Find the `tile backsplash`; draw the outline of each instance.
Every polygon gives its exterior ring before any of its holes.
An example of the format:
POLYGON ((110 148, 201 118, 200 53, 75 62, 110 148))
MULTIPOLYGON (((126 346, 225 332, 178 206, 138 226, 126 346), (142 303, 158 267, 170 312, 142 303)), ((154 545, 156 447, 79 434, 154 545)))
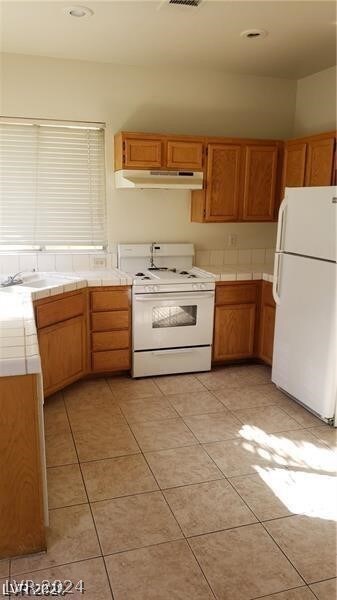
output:
POLYGON ((216 266, 217 265, 255 264, 273 263, 275 250, 272 248, 267 248, 265 249, 218 250, 205 250, 196 252, 195 263, 197 266, 204 267, 208 265, 216 266))
MULTIPOLYGON (((31 252, 33 253, 0 253, 0 274, 12 274, 21 271, 32 271, 33 269, 45 272, 54 271, 65 272, 78 271, 101 270, 117 267, 117 256, 116 252, 104 253, 67 253, 31 252)), ((274 259, 274 248, 260 249, 210 250, 196 251, 195 258, 195 265, 202 267, 209 265, 261 264, 266 263, 272 263, 274 259)))
POLYGON ((0 254, 0 274, 12 274, 21 271, 28 271, 36 270, 44 272, 55 271, 64 272, 98 270, 103 270, 106 268, 113 268, 117 266, 117 253, 61 253, 34 252, 30 253, 6 253, 0 254))

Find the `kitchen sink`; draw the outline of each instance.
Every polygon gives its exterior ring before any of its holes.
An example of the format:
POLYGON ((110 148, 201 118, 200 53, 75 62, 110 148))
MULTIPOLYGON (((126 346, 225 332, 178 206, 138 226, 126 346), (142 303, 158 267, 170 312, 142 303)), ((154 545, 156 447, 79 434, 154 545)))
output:
POLYGON ((69 283, 69 279, 60 278, 54 277, 46 277, 48 278, 35 279, 37 280, 29 281, 25 281, 22 285, 23 287, 34 288, 43 288, 52 286, 63 285, 69 283))
POLYGON ((24 292, 24 291, 28 292, 30 290, 35 289, 39 289, 61 285, 64 285, 73 281, 64 277, 52 276, 47 276, 43 275, 40 277, 36 276, 31 278, 24 279, 23 283, 14 285, 6 286, 1 286, 0 290, 10 294, 13 293, 18 293, 18 291, 24 292))

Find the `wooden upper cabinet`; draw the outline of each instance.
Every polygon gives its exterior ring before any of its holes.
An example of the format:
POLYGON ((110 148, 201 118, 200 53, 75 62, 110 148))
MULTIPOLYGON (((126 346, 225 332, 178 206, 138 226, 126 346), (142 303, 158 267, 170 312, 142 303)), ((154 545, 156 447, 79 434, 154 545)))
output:
POLYGON ((163 166, 163 162, 162 139, 142 139, 126 138, 123 142, 123 166, 126 168, 159 168, 163 166))
POLYGON ((334 163, 336 140, 335 132, 327 132, 329 133, 311 136, 286 142, 285 147, 282 182, 282 188, 289 187, 316 186, 328 186, 333 184, 334 180, 334 163))
POLYGON ((233 221, 238 220, 240 187, 240 174, 242 147, 238 145, 214 144, 209 144, 207 150, 207 181, 206 198, 205 221, 233 221))
POLYGON ((203 143, 198 141, 169 140, 167 141, 166 152, 166 165, 168 168, 187 169, 198 171, 202 170, 203 166, 203 143))
POLYGON ((313 140, 308 143, 307 160, 305 178, 305 186, 327 186, 332 184, 333 166, 335 144, 335 140, 332 136, 331 138, 313 140))
POLYGON ((282 185, 283 188, 288 187, 299 187, 304 186, 305 176, 307 145, 305 142, 293 143, 289 142, 285 146, 282 185))
POLYGON ((121 132, 115 135, 115 170, 128 169, 169 169, 195 171, 203 171, 203 153, 204 145, 203 138, 197 138, 159 134, 121 132))
POLYGON ((269 221, 273 219, 274 213, 275 191, 276 186, 278 147, 277 145, 248 145, 246 149, 244 183, 242 219, 248 221, 269 221))

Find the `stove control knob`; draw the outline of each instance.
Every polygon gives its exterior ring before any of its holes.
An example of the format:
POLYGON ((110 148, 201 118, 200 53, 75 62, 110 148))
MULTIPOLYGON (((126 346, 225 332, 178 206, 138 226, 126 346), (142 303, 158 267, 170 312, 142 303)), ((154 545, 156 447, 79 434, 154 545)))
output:
POLYGON ((206 285, 203 283, 200 284, 200 289, 203 290, 205 290, 206 289, 206 285))
POLYGON ((145 286, 145 291, 149 293, 151 293, 155 291, 154 286, 152 285, 149 285, 145 286))

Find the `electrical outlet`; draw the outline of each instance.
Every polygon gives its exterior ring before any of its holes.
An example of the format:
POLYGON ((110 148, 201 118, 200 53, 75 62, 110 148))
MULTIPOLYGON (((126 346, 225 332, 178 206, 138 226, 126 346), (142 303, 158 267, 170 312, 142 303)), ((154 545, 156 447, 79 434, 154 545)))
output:
POLYGON ((104 256, 94 256, 93 261, 93 266, 95 269, 106 268, 106 257, 104 256))
POLYGON ((229 234, 228 237, 228 248, 233 249, 237 247, 237 234, 229 234))

